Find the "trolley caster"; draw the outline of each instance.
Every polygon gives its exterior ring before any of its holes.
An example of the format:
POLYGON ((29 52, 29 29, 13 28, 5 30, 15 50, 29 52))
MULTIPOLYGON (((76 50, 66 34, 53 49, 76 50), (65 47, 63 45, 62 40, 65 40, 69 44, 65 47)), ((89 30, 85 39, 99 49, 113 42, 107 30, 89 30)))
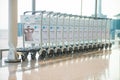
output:
POLYGON ((63 51, 63 55, 68 53, 68 52, 67 48, 64 48, 63 51))
POLYGON ((112 43, 109 44, 109 49, 111 49, 112 45, 112 43))
POLYGON ((99 44, 95 43, 95 48, 96 52, 98 49, 98 45, 99 44))
POLYGON ((107 42, 105 45, 105 49, 107 49, 109 46, 107 42))
POLYGON ((24 54, 21 55, 22 61, 25 61, 27 58, 29 52, 21 52, 24 54))
POLYGON ((55 53, 54 49, 50 49, 47 55, 49 57, 47 58, 52 58, 53 57, 55 53))
POLYGON ((84 50, 83 46, 79 46, 79 52, 83 52, 84 50))
POLYGON ((86 51, 87 50, 87 46, 85 45, 84 47, 84 51, 86 51))
POLYGON ((56 51, 56 53, 54 53, 54 56, 58 57, 58 56, 62 54, 62 52, 60 48, 59 47, 56 51))
POLYGON ((33 48, 30 50, 31 56, 32 61, 33 60, 36 59, 36 53, 41 49, 39 48, 33 48))
POLYGON ((94 52, 95 48, 95 44, 93 44, 93 47, 92 49, 94 52))
POLYGON ((90 44, 89 47, 89 51, 92 51, 92 44, 90 44))
POLYGON ((96 44, 96 50, 99 50, 99 44, 96 44))
POLYGON ((75 47, 74 48, 74 53, 78 53, 79 51, 77 46, 75 47))
POLYGON ((69 47, 68 53, 71 54, 73 53, 73 48, 71 47, 69 47))
POLYGON ((87 52, 88 50, 88 46, 86 44, 84 47, 84 51, 87 52))
POLYGON ((26 57, 23 55, 21 55, 22 62, 23 61, 25 61, 26 57))
POLYGON ((32 52, 31 53, 31 59, 34 60, 36 59, 36 51, 32 52))
POLYGON ((100 42, 98 45, 98 51, 100 48, 100 42))
POLYGON ((93 51, 97 50, 96 44, 93 44, 93 51))
POLYGON ((39 59, 45 59, 47 53, 46 50, 43 50, 39 56, 39 59))
POLYGON ((100 49, 101 50, 103 50, 104 46, 104 44, 101 44, 100 49))

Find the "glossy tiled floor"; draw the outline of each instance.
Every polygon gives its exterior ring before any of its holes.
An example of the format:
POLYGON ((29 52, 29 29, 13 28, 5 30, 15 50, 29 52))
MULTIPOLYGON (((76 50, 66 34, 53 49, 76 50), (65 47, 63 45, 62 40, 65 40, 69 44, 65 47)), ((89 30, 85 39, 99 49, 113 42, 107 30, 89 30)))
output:
POLYGON ((48 59, 43 61, 39 60, 31 60, 29 57, 27 61, 19 63, 4 63, 4 59, 0 61, 0 80, 120 80, 120 49, 118 46, 110 51, 109 50, 105 51, 91 53, 84 55, 77 54, 66 56, 61 57, 54 59, 48 60, 48 59))

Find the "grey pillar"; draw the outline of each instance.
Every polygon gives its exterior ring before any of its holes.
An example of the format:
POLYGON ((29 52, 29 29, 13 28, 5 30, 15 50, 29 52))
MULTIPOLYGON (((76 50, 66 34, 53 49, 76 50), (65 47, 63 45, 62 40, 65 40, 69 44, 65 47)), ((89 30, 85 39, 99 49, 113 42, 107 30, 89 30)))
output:
POLYGON ((7 60, 4 61, 7 62, 11 62, 9 63, 14 62, 20 62, 20 59, 17 58, 17 53, 16 49, 17 45, 17 9, 18 11, 17 6, 17 0, 8 0, 9 2, 8 6, 9 5, 8 7, 9 11, 8 10, 9 14, 9 20, 8 18, 9 21, 8 28, 9 26, 8 30, 9 28, 8 35, 9 40, 8 41, 9 51, 8 55, 7 60))
POLYGON ((97 0, 95 0, 95 18, 97 18, 97 0))
MULTIPOLYGON (((36 7, 36 0, 32 0, 32 15, 36 14, 35 13, 36 7)), ((35 43, 32 43, 31 46, 34 47, 35 45, 35 43)))
POLYGON ((83 9, 82 11, 83 4, 83 1, 81 0, 81 15, 82 17, 82 13, 83 9))
POLYGON ((101 13, 101 9, 102 5, 101 7, 102 0, 98 0, 98 1, 97 5, 98 3, 97 7, 98 9, 97 10, 97 14, 99 15, 103 14, 101 13))
POLYGON ((36 0, 32 0, 32 14, 34 15, 35 14, 36 6, 36 0))

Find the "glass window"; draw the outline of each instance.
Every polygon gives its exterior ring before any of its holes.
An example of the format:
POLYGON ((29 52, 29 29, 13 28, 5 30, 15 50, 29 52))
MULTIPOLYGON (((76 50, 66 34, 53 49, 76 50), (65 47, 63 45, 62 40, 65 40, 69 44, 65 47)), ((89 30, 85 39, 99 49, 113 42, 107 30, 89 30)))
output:
POLYGON ((8 29, 7 25, 8 27, 8 0, 3 0, 1 1, 0 2, 0 29, 8 29))
POLYGON ((20 22, 20 15, 24 15, 22 14, 26 11, 31 11, 32 9, 32 0, 18 0, 18 22, 20 22))
POLYGON ((81 13, 80 10, 81 12, 80 0, 36 0, 36 10, 43 10, 57 12, 65 13, 72 14, 80 14, 81 13))

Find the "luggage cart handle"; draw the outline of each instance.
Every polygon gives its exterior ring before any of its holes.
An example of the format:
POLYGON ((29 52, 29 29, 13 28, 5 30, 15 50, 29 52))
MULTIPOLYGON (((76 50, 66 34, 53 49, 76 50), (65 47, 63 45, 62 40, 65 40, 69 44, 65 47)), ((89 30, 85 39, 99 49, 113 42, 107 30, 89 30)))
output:
POLYGON ((66 15, 65 14, 61 14, 60 12, 59 17, 66 15))
POLYGON ((68 14, 69 17, 73 16, 71 15, 73 14, 68 14))
POLYGON ((60 14, 61 13, 53 13, 53 16, 56 16, 60 14))
POLYGON ((44 10, 42 11, 33 11, 35 12, 31 11, 28 11, 24 12, 24 16, 26 13, 32 13, 30 14, 37 13, 45 13, 47 11, 44 10))
POLYGON ((39 13, 42 14, 46 13, 46 10, 42 10, 44 11, 35 11, 35 13, 39 13))
POLYGON ((46 12, 48 17, 50 15, 54 13, 51 11, 50 12, 46 12))
POLYGON ((33 13, 33 11, 28 11, 24 12, 24 16, 26 13, 33 13))

